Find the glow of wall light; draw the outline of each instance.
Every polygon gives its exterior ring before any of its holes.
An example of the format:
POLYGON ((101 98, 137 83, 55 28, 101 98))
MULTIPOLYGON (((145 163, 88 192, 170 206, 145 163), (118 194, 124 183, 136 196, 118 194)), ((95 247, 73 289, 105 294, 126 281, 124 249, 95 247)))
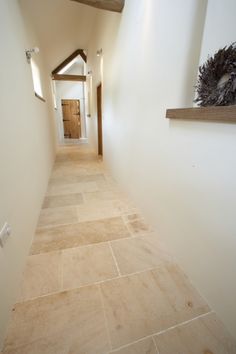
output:
POLYGON ((86 105, 86 111, 87 117, 91 117, 91 111, 93 96, 93 81, 92 74, 89 74, 87 78, 86 89, 86 97, 85 101, 86 105))
POLYGON ((41 81, 39 68, 33 59, 31 59, 31 67, 33 82, 34 90, 39 96, 43 97, 41 81))
POLYGON ((153 10, 153 2, 154 1, 150 0, 149 1, 143 0, 143 10, 142 27, 142 31, 141 35, 142 37, 142 41, 144 41, 145 42, 149 36, 149 33, 152 20, 153 10))
POLYGON ((57 109, 57 105, 56 92, 56 82, 53 80, 51 80, 51 84, 52 92, 53 100, 54 108, 57 109))
POLYGON ((102 55, 100 58, 100 71, 101 83, 103 83, 104 75, 104 60, 102 55))

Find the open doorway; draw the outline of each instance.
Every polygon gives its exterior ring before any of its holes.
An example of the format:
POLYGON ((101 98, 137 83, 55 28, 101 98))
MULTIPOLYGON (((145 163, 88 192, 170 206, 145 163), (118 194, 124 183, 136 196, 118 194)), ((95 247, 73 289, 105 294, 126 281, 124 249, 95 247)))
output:
POLYGON ((60 145, 69 144, 79 144, 87 142, 86 121, 85 91, 86 79, 86 64, 87 58, 85 53, 82 49, 78 49, 68 57, 52 71, 53 89, 55 116, 58 133, 58 140, 60 145))
POLYGON ((80 100, 68 99, 62 99, 61 102, 63 118, 64 136, 64 138, 71 139, 80 139, 81 137, 81 125, 80 104, 80 100))
POLYGON ((98 139, 98 155, 103 155, 103 141, 102 122, 102 84, 99 84, 97 87, 97 121, 98 139))

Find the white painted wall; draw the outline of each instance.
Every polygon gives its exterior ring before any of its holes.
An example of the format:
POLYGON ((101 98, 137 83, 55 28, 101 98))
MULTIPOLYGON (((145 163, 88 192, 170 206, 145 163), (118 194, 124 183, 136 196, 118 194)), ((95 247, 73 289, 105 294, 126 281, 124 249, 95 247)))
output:
POLYGON ((45 58, 50 72, 74 51, 79 48, 86 49, 94 23, 94 19, 98 10, 94 8, 80 4, 74 1, 66 0, 19 0, 24 12, 32 19, 33 25, 45 54, 45 58))
POLYGON ((223 2, 220 0, 208 0, 208 6, 205 27, 202 46, 201 51, 201 55, 200 62, 203 63, 207 60, 208 55, 212 55, 221 48, 231 44, 236 41, 236 31, 235 16, 236 4, 234 0, 227 0, 223 2))
MULTIPOLYGON (((64 135, 63 120, 63 116, 61 104, 61 99, 80 99, 81 124, 81 128, 82 138, 86 138, 86 125, 85 102, 85 86, 83 82, 63 81, 56 81, 56 89, 57 109, 55 112, 58 131, 58 139, 60 144, 63 144, 65 142, 64 135)), ((70 75, 84 75, 84 64, 78 63, 79 64, 74 64, 72 68, 64 73, 70 75)))
MULTIPOLYGON (((236 284, 235 279, 236 257, 236 220, 235 216, 236 202, 236 128, 234 124, 185 121, 172 121, 165 119, 165 108, 192 106, 195 82, 200 53, 201 43, 205 17, 206 1, 200 0, 127 0, 121 19, 118 14, 100 13, 94 32, 94 39, 89 48, 89 66, 93 71, 94 95, 97 83, 102 79, 95 56, 96 49, 103 48, 104 86, 103 118, 104 132, 104 158, 114 175, 140 206, 146 216, 156 229, 158 235, 166 244, 200 291, 236 337, 236 284)), ((236 11, 236 3, 232 0, 221 1, 209 0, 203 44, 202 58, 220 45, 228 44, 235 35, 236 23, 232 17, 236 11)), ((94 96, 92 114, 89 125, 89 136, 92 146, 96 148, 96 101, 94 96)))
POLYGON ((43 91, 47 101, 45 104, 34 96, 30 65, 26 62, 25 49, 36 45, 36 38, 34 38, 32 29, 26 24, 24 24, 17 0, 0 0, 0 40, 2 48, 0 58, 0 162, 1 166, 0 179, 0 228, 7 220, 12 228, 12 235, 4 248, 0 248, 0 348, 1 348, 11 308, 16 300, 19 282, 34 233, 43 197, 45 193, 54 157, 55 145, 53 120, 50 107, 51 99, 49 89, 49 78, 43 70, 43 63, 40 59, 43 53, 38 54, 38 61, 42 75, 43 91))
MULTIPOLYGON (((123 59, 116 51, 120 50, 118 45, 116 45, 119 28, 121 19, 121 15, 116 13, 112 13, 105 11, 100 11, 94 23, 94 30, 92 33, 88 49, 88 57, 87 72, 91 71, 91 75, 87 79, 87 87, 90 92, 89 102, 90 108, 89 110, 91 117, 87 117, 87 131, 88 139, 92 149, 96 152, 98 151, 97 116, 97 86, 102 82, 102 89, 104 92, 104 84, 111 85, 115 84, 114 75, 119 75, 118 69, 114 59, 118 55, 117 60, 121 59, 122 63, 123 59), (96 54, 99 49, 103 50, 102 56, 98 57, 96 54)), ((113 96, 113 91, 108 88, 106 92, 105 104, 112 104, 113 100, 111 96, 113 96)), ((111 122, 110 117, 105 123, 103 130, 105 130, 107 125, 111 122)), ((103 120, 106 113, 104 110, 103 115, 103 120)), ((124 45, 128 45, 125 40, 124 45)), ((110 110, 107 115, 110 115, 110 110)))

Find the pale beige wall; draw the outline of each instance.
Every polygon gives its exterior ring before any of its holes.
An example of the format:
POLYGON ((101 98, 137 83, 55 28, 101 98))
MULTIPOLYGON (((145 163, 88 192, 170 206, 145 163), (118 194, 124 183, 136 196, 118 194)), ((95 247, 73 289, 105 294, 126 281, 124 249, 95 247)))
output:
MULTIPOLYGON (((114 81, 111 76, 115 74, 119 75, 117 69, 114 65, 113 59, 115 56, 116 43, 121 20, 121 16, 120 14, 103 11, 99 11, 94 22, 94 27, 90 39, 88 47, 88 55, 87 72, 91 71, 92 72, 89 78, 87 78, 87 85, 89 85, 90 95, 89 103, 90 107, 89 111, 92 116, 87 118, 87 133, 90 146, 96 152, 98 151, 97 130, 97 103, 96 99, 97 86, 102 82, 102 89, 104 94, 104 87, 106 84, 106 79, 111 85, 114 81), (95 53, 102 48, 103 53, 99 58, 95 53)), ((113 91, 106 90, 105 104, 112 104, 111 96, 113 95, 113 91)), ((109 118, 104 125, 103 130, 105 131, 108 125, 111 120, 109 118)), ((105 109, 103 115, 103 120, 106 113, 105 109)), ((110 138, 108 134, 106 138, 110 138)), ((108 114, 110 114, 109 110, 108 114)))
MULTIPOLYGON (((49 79, 48 74, 43 72, 43 64, 39 58, 45 97, 48 102, 44 103, 34 96, 30 65, 26 62, 25 49, 37 45, 33 38, 32 29, 25 26, 17 0, 0 0, 0 40, 1 44, 0 67, 0 160, 1 167, 0 180, 0 228, 6 220, 12 226, 12 234, 4 248, 0 248, 0 349, 2 344, 11 308, 16 300, 19 282, 35 229, 41 205, 54 159, 55 148, 54 129, 50 106, 51 98, 49 88, 49 79)), ((38 56, 42 58, 42 51, 38 56)))
MULTIPOLYGON (((99 66, 95 57, 96 49, 103 48, 104 80, 103 124, 104 128, 104 158, 114 175, 136 201, 148 219, 155 227, 158 235, 166 244, 200 291, 236 337, 236 308, 235 304, 236 292, 235 274, 236 260, 235 213, 236 190, 235 186, 236 176, 236 125, 223 123, 184 121, 172 121, 165 119, 165 108, 192 106, 195 81, 200 53, 207 1, 201 0, 139 0, 126 0, 125 8, 119 22, 115 14, 104 13, 99 16, 94 39, 89 48, 89 65, 93 72, 94 89, 100 80, 99 66)), ((217 15, 221 20, 220 30, 225 38, 225 27, 229 26, 234 34, 236 22, 232 22, 231 15, 235 13, 236 3, 230 0, 223 2, 219 0, 217 4, 217 15)), ((89 135, 92 146, 96 148, 96 101, 94 96, 93 102, 92 117, 89 124, 89 135)), ((210 14, 211 7, 215 8, 215 0, 209 0, 207 20, 212 22, 216 13, 210 14)), ((216 30, 212 29, 208 38, 203 40, 206 46, 215 41, 216 30)))
MULTIPOLYGON (((203 284, 206 288, 206 295, 211 299, 213 308, 215 308, 225 321, 236 337, 236 308, 235 304, 236 294, 235 270, 236 266, 236 221, 234 213, 236 204, 235 192, 236 176, 235 158, 236 146, 235 142, 236 126, 233 124, 212 124, 207 124, 208 130, 212 127, 212 131, 209 135, 211 151, 207 152, 210 157, 204 159, 205 163, 210 163, 206 169, 208 182, 205 187, 209 189, 206 207, 209 209, 207 215, 211 215, 205 232, 209 233, 206 241, 212 249, 211 255, 214 260, 210 259, 207 266, 209 275, 209 283, 203 284)), ((208 0, 207 12, 204 32, 201 50, 200 64, 204 63, 208 57, 213 55, 218 50, 235 42, 236 26, 235 16, 236 10, 236 2, 233 0, 208 0)))
POLYGON ((207 59, 209 55, 213 55, 219 49, 231 44, 235 41, 236 28, 235 17, 236 4, 234 0, 226 0, 223 2, 220 0, 208 0, 208 4, 206 20, 202 46, 201 50, 201 54, 200 63, 204 63, 207 59))
POLYGON ((51 71, 60 63, 64 60, 74 51, 79 48, 83 49, 87 49, 88 40, 89 40, 94 21, 97 11, 95 8, 83 5, 73 1, 67 0, 19 0, 25 14, 31 18, 33 25, 45 54, 46 61, 51 71))

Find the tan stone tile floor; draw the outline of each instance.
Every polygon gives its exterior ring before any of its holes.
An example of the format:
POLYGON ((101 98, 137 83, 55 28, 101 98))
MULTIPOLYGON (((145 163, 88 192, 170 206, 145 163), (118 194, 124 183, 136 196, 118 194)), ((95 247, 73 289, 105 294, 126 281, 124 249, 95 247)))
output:
POLYGON ((24 272, 18 300, 14 307, 4 347, 3 354, 201 354, 236 354, 236 344, 223 325, 160 242, 157 233, 146 223, 139 210, 120 190, 104 167, 102 162, 86 145, 62 147, 57 156, 39 219, 38 225, 24 272))

